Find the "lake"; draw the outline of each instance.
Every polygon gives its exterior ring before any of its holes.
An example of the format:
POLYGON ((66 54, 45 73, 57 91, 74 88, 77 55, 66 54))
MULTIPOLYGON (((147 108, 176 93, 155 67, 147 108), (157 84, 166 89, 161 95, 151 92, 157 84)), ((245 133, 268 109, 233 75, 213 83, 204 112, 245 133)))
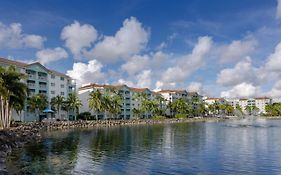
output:
POLYGON ((78 175, 83 174, 87 175, 94 174, 140 174, 144 175, 149 174, 262 174, 281 174, 281 120, 261 120, 250 121, 244 120, 240 121, 189 123, 142 125, 126 127, 99 128, 49 132, 44 135, 41 141, 26 145, 22 150, 13 152, 8 161, 8 169, 10 173, 27 174, 71 174, 78 175))

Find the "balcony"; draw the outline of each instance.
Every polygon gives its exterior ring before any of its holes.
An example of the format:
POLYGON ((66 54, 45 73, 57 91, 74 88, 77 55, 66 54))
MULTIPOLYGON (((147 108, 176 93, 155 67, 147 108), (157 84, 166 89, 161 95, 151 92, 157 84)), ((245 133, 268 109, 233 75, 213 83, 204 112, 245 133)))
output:
POLYGON ((47 74, 43 72, 38 72, 38 79, 43 81, 47 81, 47 74))
POLYGON ((35 81, 32 81, 28 80, 27 83, 28 88, 31 89, 35 89, 35 81))
POLYGON ((39 83, 39 89, 47 89, 47 84, 45 83, 39 83))
POLYGON ((47 96, 47 91, 43 90, 39 90, 39 94, 41 94, 47 96))

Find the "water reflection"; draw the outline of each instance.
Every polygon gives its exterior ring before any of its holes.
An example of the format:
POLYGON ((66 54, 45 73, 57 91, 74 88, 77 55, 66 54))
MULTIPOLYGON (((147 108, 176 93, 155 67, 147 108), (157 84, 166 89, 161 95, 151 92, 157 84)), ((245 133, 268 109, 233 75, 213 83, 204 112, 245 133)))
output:
POLYGON ((31 144, 22 151, 13 154, 10 159, 9 165, 9 171, 33 174, 247 174, 281 174, 281 141, 278 134, 281 132, 280 121, 266 121, 262 125, 270 126, 274 124, 275 127, 234 127, 226 123, 201 123, 157 125, 150 125, 127 127, 103 128, 99 128, 88 130, 77 130, 61 132, 54 132, 46 135, 41 142, 31 144))

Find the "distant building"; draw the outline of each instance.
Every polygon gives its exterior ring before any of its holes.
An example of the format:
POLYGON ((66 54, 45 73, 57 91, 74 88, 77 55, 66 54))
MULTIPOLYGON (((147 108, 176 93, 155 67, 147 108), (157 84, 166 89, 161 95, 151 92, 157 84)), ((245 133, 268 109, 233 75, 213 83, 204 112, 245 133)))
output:
MULTIPOLYGON (((152 100, 155 98, 156 94, 152 91, 147 88, 135 88, 129 87, 126 85, 112 85, 91 84, 83 86, 78 90, 79 97, 82 102, 83 106, 80 108, 80 112, 89 112, 93 115, 98 115, 100 119, 105 119, 107 115, 103 112, 91 111, 89 108, 88 100, 89 98, 89 94, 94 90, 100 90, 100 92, 104 95, 105 95, 108 89, 112 89, 117 90, 119 95, 121 95, 123 100, 122 103, 121 112, 118 117, 118 118, 123 119, 130 119, 134 117, 133 109, 139 109, 141 106, 141 101, 137 99, 138 94, 146 94, 147 98, 152 100)), ((150 117, 152 113, 148 112, 144 114, 143 113, 144 117, 150 117)))
MULTIPOLYGON (((49 69, 45 67, 41 64, 37 62, 36 63, 28 64, 24 63, 3 58, 0 58, 0 66, 7 67, 12 65, 16 67, 19 72, 27 74, 27 78, 25 82, 28 88, 28 93, 27 102, 31 96, 38 94, 42 94, 46 96, 49 103, 51 100, 51 98, 60 95, 67 98, 70 93, 75 92, 76 85, 74 80, 68 76, 64 74, 49 69)), ((39 118, 32 112, 29 111, 29 107, 27 103, 26 103, 23 111, 19 115, 15 112, 13 112, 13 119, 17 121, 38 121, 46 117, 46 114, 41 113, 39 118)), ((68 119, 70 114, 65 111, 61 111, 59 116, 56 115, 55 117, 61 119, 68 119)))
POLYGON ((216 102, 222 104, 226 104, 226 100, 223 98, 207 98, 203 101, 208 104, 208 105, 213 104, 216 102))
POLYGON ((248 98, 236 99, 226 99, 227 103, 231 105, 232 105, 235 109, 237 105, 239 105, 244 113, 247 113, 246 108, 248 106, 254 107, 254 106, 258 108, 258 113, 266 113, 266 112, 265 108, 267 104, 272 104, 272 99, 267 97, 258 97, 256 98, 252 98, 246 99, 248 98))

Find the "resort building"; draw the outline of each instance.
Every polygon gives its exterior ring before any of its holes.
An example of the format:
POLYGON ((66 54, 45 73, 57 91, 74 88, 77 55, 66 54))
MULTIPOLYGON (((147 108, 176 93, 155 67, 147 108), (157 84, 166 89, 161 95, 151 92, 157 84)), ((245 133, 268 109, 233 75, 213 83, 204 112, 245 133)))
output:
POLYGON ((267 104, 272 104, 272 99, 267 97, 258 97, 256 98, 252 98, 248 99, 244 98, 240 99, 226 99, 227 103, 231 105, 232 105, 235 109, 237 105, 239 105, 244 113, 247 113, 246 108, 247 106, 254 107, 254 106, 258 108, 258 112, 259 114, 263 113, 267 113, 266 112, 265 108, 267 104))
MULTIPOLYGON (((89 98, 89 94, 94 90, 100 90, 100 91, 103 95, 107 95, 108 90, 112 89, 117 90, 119 95, 121 95, 123 101, 122 102, 121 112, 118 117, 120 119, 131 119, 135 117, 134 114, 133 109, 139 109, 141 106, 141 102, 138 97, 139 97, 141 93, 146 95, 148 99, 152 100, 155 98, 156 94, 152 91, 147 88, 135 88, 129 87, 126 85, 108 85, 102 84, 104 85, 96 84, 89 84, 83 86, 79 88, 78 93, 80 99, 82 103, 82 107, 80 108, 80 112, 89 112, 93 115, 98 115, 99 120, 100 119, 106 119, 108 115, 104 112, 91 111, 89 108, 88 100, 89 98)), ((150 117, 152 113, 148 112, 142 115, 142 117, 150 117)))
MULTIPOLYGON (((13 120, 18 121, 37 121, 41 120, 46 117, 46 114, 42 113, 38 116, 37 116, 32 112, 29 109, 27 102, 31 96, 38 94, 42 94, 47 97, 49 104, 53 97, 58 95, 62 96, 66 99, 70 93, 75 92, 76 84, 75 86, 75 81, 65 74, 54 71, 47 68, 38 62, 33 63, 29 64, 21 62, 11 60, 3 58, 0 58, 0 66, 6 67, 11 66, 15 66, 19 72, 27 74, 27 78, 25 81, 27 85, 28 89, 28 96, 26 100, 26 104, 23 111, 19 114, 13 111, 13 120)), ((61 119, 69 119, 71 116, 71 114, 65 111, 61 111, 59 117, 56 113, 56 118, 61 119)))
POLYGON ((213 104, 217 102, 218 103, 222 104, 226 104, 226 100, 223 98, 206 98, 204 101, 205 103, 209 105, 209 104, 213 104))
POLYGON ((172 102, 178 99, 182 98, 187 99, 188 94, 186 90, 161 90, 157 92, 158 94, 162 95, 164 99, 165 99, 167 103, 170 102, 172 102))

